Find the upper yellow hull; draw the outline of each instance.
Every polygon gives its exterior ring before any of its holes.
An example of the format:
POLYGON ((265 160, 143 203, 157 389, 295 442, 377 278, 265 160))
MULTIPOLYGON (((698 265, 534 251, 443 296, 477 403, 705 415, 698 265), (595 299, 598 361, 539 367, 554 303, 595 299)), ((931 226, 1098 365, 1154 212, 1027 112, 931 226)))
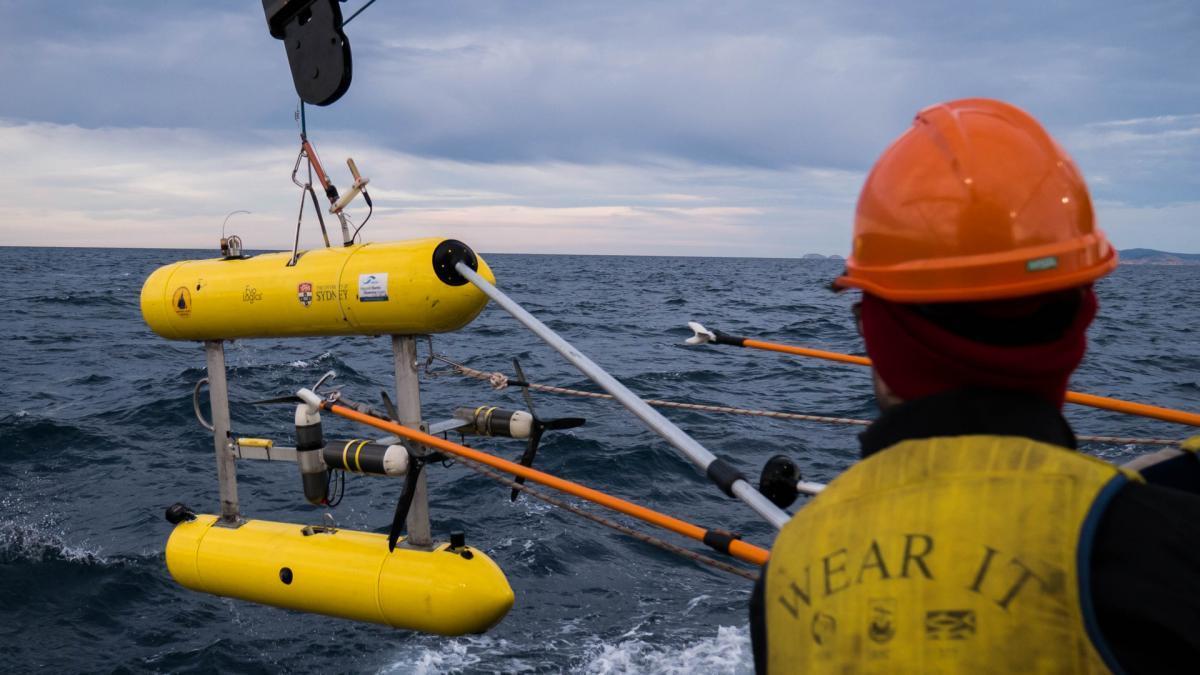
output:
MULTIPOLYGON (((243 259, 215 259, 178 262, 161 267, 148 277, 141 292, 142 315, 151 329, 162 337, 180 340, 210 340, 244 338, 435 333, 457 330, 472 321, 486 305, 487 297, 471 284, 450 285, 436 274, 433 254, 445 240, 431 239, 319 249, 303 253, 293 266, 290 252, 265 254, 243 259)), ((479 273, 492 282, 495 277, 483 259, 476 257, 479 273)))

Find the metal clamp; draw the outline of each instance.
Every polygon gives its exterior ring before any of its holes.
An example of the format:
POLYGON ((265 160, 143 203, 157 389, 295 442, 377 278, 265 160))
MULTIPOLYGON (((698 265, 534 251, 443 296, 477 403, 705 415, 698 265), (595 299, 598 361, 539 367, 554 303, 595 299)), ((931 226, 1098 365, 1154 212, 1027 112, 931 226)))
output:
POLYGON ((205 429, 210 432, 214 431, 213 425, 204 417, 200 407, 199 396, 201 388, 209 382, 208 377, 203 377, 194 385, 192 397, 194 413, 199 424, 205 429))

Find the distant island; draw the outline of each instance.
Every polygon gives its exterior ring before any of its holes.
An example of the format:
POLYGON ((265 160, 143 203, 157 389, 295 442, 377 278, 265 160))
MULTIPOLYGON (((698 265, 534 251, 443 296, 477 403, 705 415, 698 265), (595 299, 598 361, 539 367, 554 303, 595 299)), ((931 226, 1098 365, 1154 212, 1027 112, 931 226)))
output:
POLYGON ((1200 254, 1178 253, 1141 248, 1119 250, 1120 263, 1132 265, 1200 265, 1200 254))
POLYGON ((811 253, 802 255, 800 259, 821 260, 843 260, 842 256, 835 254, 827 256, 820 254, 811 253))

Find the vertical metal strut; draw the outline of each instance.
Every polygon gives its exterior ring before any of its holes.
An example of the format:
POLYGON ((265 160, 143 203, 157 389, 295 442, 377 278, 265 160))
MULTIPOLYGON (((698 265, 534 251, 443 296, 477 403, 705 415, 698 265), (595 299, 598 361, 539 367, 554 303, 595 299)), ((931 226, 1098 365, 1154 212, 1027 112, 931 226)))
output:
MULTIPOLYGON (((726 469, 728 465, 651 407, 607 372, 464 263, 459 262, 454 266, 458 272, 554 349, 639 418, 651 429, 680 451, 710 476, 714 473, 713 469, 726 469)), ((729 485, 729 490, 774 526, 779 529, 790 519, 789 515, 767 499, 745 480, 739 477, 729 485)))
MULTIPOLYGON (((416 343, 414 336, 392 335, 392 342, 396 382, 396 407, 399 424, 422 431, 422 424, 419 381, 417 366, 416 343)), ((430 547, 432 543, 427 491, 426 472, 421 472, 418 478, 406 522, 407 538, 405 542, 414 547, 430 547)), ((428 454, 426 447, 405 441, 405 445, 418 455, 428 454)))
POLYGON ((230 525, 240 522, 237 486, 236 461, 230 445, 230 418, 223 342, 219 340, 205 342, 206 359, 214 445, 216 459, 220 501, 220 523, 230 525))

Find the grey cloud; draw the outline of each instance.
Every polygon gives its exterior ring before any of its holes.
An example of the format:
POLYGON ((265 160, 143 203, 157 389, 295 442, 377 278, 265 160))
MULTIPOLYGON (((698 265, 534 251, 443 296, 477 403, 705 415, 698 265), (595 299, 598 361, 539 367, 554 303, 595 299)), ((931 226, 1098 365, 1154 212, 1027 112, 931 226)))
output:
POLYGON ((295 102, 282 46, 267 35, 261 9, 252 3, 238 3, 238 12, 203 3, 82 3, 81 2, 7 3, 0 29, 0 78, 6 94, 0 100, 0 118, 100 126, 133 126, 237 128, 278 125, 295 102))
MULTIPOLYGON (((361 128, 395 149, 468 161, 636 161, 658 155, 741 166, 865 168, 919 107, 938 100, 967 95, 992 95, 1027 106, 1057 130, 1112 118, 1194 112, 1200 92, 1189 70, 1200 58, 1197 11, 1193 3, 964 3, 624 2, 400 2, 380 0, 348 27, 356 58, 356 85, 333 109, 310 111, 315 128, 361 128)), ((0 56, 0 75, 15 95, 0 103, 0 116, 89 125, 197 126, 210 128, 287 127, 294 102, 281 44, 268 36, 258 3, 88 5, 61 3, 9 3, 0 56)))
POLYGON ((710 162, 763 166, 818 165, 863 169, 919 108, 937 100, 972 95, 1004 97, 1030 109, 1059 133, 1081 124, 1157 111, 1193 112, 1200 97, 1190 66, 1200 60, 1196 9, 1186 3, 1065 3, 904 3, 891 8, 880 3, 689 3, 519 4, 479 22, 474 17, 433 11, 409 22, 391 11, 363 31, 371 50, 361 71, 366 88, 360 121, 374 129, 394 120, 395 143, 420 152, 484 161, 560 158, 584 161, 658 153, 710 162))
POLYGON ((1200 200, 1200 114, 1171 115, 1110 121, 1085 125, 1067 135, 1066 140, 1090 182, 1093 192, 1103 199, 1108 198, 1139 206, 1161 205, 1200 200))
MULTIPOLYGON (((1168 219, 1177 235, 1200 195, 1197 139, 1188 134, 1200 109, 1200 84, 1192 73, 1200 59, 1200 6, 1193 2, 843 2, 455 2, 379 0, 347 28, 355 53, 355 83, 344 99, 328 109, 309 109, 309 124, 319 144, 353 130, 363 145, 423 158, 425 170, 447 159, 442 180, 421 193, 429 209, 465 176, 480 205, 530 205, 545 209, 619 204, 661 209, 659 194, 691 195, 731 207, 765 209, 745 223, 783 229, 803 221, 809 234, 848 226, 857 179, 924 104, 966 95, 1009 99, 1037 114, 1079 160, 1098 198, 1134 236, 1138 218, 1159 218, 1158 205, 1177 204, 1168 219), (506 180, 523 166, 554 167, 583 177, 559 190, 539 189, 534 179, 506 180), (1144 121, 1127 130, 1116 122, 1168 117, 1171 125, 1144 121)), ((268 36, 259 2, 135 3, 0 2, 6 20, 0 27, 0 122, 43 121, 84 127, 192 128, 226 139, 221 160, 234 162, 238 141, 255 148, 255 129, 291 136, 295 99, 281 43, 268 36)), ((817 234, 821 251, 838 251, 845 236, 817 234)), ((214 150, 201 143, 182 146, 201 155, 214 150)), ((205 170, 221 170, 215 156, 205 170)))

